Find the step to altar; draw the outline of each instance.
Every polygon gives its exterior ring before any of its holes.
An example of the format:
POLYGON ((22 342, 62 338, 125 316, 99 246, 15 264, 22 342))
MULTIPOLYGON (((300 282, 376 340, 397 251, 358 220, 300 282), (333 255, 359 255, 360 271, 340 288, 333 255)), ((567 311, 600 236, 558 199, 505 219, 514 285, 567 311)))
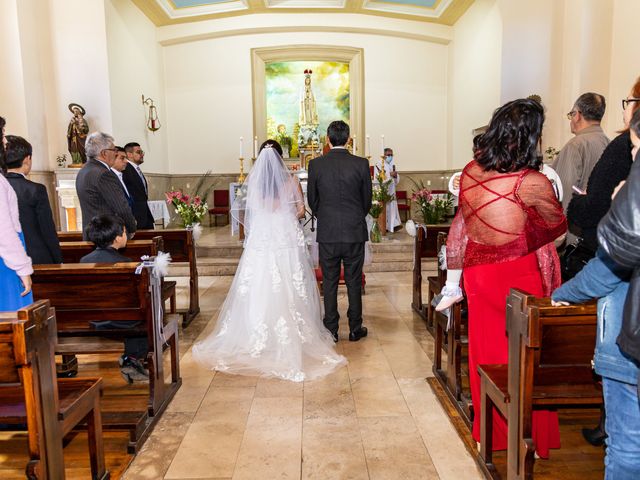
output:
MULTIPOLYGON (((231 236, 227 226, 215 228, 205 228, 203 234, 197 243, 196 251, 199 275, 225 276, 235 274, 243 249, 242 244, 235 236, 231 236)), ((414 240, 403 230, 385 236, 381 242, 371 244, 372 256, 372 263, 364 268, 365 273, 386 272, 404 272, 413 270, 413 254, 414 240)), ((170 276, 188 276, 188 268, 186 264, 176 264, 170 266, 169 271, 170 276)), ((436 259, 423 259, 423 276, 436 271, 436 259)))

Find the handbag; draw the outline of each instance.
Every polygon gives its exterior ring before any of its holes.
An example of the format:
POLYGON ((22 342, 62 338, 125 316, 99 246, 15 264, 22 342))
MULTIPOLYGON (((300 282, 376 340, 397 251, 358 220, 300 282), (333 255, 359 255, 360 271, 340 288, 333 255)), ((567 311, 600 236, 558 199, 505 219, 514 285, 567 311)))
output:
POLYGON ((582 238, 578 238, 575 242, 567 246, 560 257, 560 261, 562 281, 565 282, 577 275, 582 269, 595 255, 595 251, 585 245, 582 238))

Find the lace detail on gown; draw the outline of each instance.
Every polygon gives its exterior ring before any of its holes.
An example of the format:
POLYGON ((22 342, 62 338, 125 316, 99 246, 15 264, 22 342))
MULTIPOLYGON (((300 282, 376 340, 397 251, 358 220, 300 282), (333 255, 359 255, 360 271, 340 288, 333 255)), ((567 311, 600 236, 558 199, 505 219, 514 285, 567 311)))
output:
POLYGON ((270 376, 297 382, 323 377, 346 363, 346 359, 335 352, 333 339, 322 323, 320 298, 311 261, 307 249, 303 232, 295 217, 286 212, 273 212, 252 219, 252 230, 245 243, 245 248, 235 276, 218 318, 218 323, 210 336, 193 346, 193 356, 196 361, 211 369, 237 374, 270 376))

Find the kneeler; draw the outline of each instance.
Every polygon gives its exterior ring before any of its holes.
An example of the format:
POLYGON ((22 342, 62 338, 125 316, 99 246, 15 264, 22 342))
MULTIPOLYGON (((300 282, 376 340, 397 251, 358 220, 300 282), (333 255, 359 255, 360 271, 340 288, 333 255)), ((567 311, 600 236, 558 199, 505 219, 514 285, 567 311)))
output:
MULTIPOLYGON (((321 268, 315 268, 315 274, 318 285, 319 290, 321 295, 323 295, 323 277, 321 268)), ((338 285, 345 285, 344 273, 344 269, 345 268, 341 267, 339 281, 338 285)), ((362 294, 365 294, 366 277, 364 273, 362 273, 362 294)))

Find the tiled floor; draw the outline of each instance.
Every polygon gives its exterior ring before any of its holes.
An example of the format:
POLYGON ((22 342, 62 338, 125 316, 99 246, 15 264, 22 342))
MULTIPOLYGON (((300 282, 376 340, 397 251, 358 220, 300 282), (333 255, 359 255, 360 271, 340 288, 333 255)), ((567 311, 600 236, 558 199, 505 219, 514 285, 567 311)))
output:
MULTIPOLYGON (((432 340, 421 322, 411 311, 411 273, 377 273, 367 275, 367 293, 364 297, 364 317, 370 336, 356 343, 346 341, 346 326, 342 327, 338 350, 348 358, 349 365, 322 380, 300 384, 270 379, 215 374, 199 367, 191 359, 190 347, 195 338, 207 335, 215 324, 217 311, 233 277, 200 277, 202 313, 181 337, 183 385, 151 436, 124 476, 126 480, 155 479, 469 479, 482 478, 425 380, 431 373, 432 340)), ((340 308, 346 321, 346 291, 340 290, 340 308)), ((179 279, 183 288, 187 279, 179 279)))

